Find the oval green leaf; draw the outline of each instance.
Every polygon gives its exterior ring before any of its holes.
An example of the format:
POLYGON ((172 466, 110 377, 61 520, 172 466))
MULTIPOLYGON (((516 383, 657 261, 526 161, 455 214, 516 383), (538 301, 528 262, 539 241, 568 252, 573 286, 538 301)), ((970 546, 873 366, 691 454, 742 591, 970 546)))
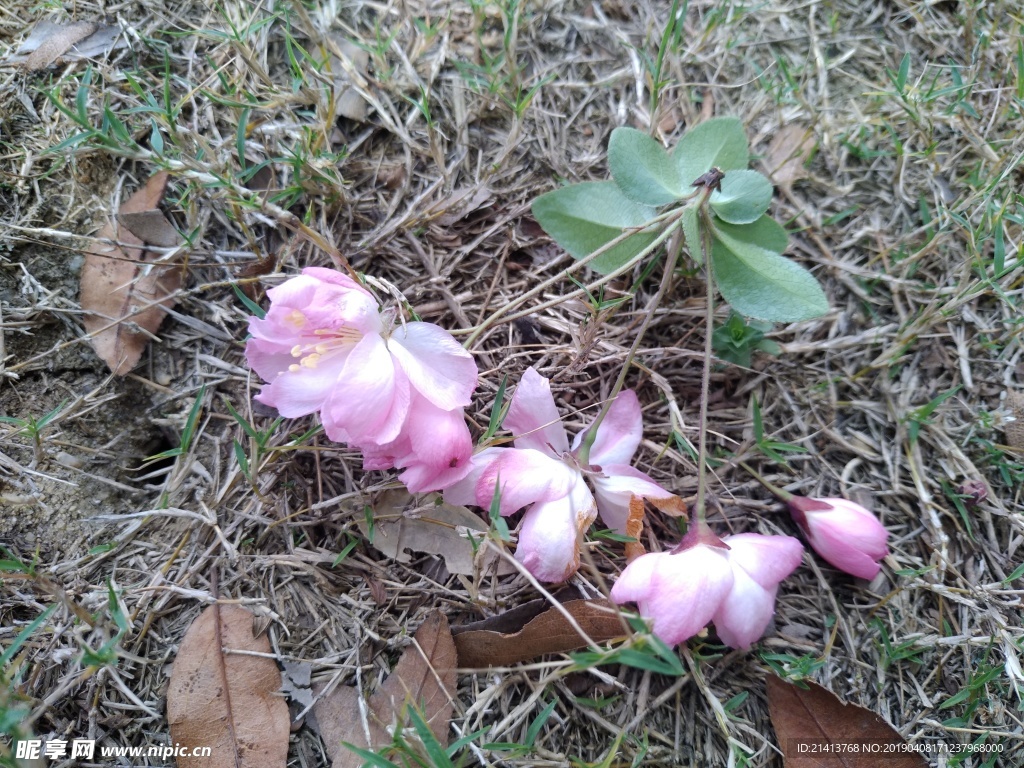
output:
MULTIPOLYGON (((655 210, 628 199, 614 182, 588 182, 566 186, 541 195, 532 203, 532 211, 539 224, 555 241, 576 259, 582 259, 621 235, 625 229, 642 226, 655 217, 655 210)), ((628 262, 656 239, 657 232, 642 232, 632 235, 588 264, 601 275, 611 273, 628 262)))
POLYGON ((808 270, 777 253, 741 240, 736 240, 716 230, 712 251, 712 259, 715 281, 723 297, 737 312, 750 317, 776 322, 794 322, 820 316, 828 311, 828 302, 818 282, 808 270))
POLYGON ((628 127, 619 127, 612 132, 608 152, 609 168, 614 181, 625 195, 635 201, 646 205, 659 206, 673 202, 683 196, 684 188, 678 168, 662 145, 645 133, 628 127))
POLYGON ((721 183, 721 190, 712 193, 709 203, 715 214, 725 222, 741 225, 755 222, 766 212, 773 196, 773 187, 769 180, 760 173, 750 170, 734 170, 726 173, 721 183))
POLYGON ((710 119, 686 131, 673 151, 672 157, 676 164, 684 187, 689 188, 695 180, 713 167, 717 167, 724 171, 745 169, 749 163, 749 153, 746 134, 741 121, 736 118, 726 117, 710 119))

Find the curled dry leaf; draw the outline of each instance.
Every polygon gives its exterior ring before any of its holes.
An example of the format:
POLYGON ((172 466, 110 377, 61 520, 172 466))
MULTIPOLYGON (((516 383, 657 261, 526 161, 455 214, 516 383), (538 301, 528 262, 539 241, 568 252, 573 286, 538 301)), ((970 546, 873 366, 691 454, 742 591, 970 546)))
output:
POLYGON ((77 42, 92 35, 97 30, 97 25, 90 21, 79 21, 52 29, 50 34, 45 37, 39 46, 22 62, 22 66, 29 71, 33 71, 45 68, 51 65, 77 42))
POLYGON ((413 505, 413 496, 406 491, 399 489, 383 493, 374 505, 374 525, 372 539, 367 524, 361 520, 358 525, 373 547, 385 555, 402 563, 412 560, 405 550, 441 555, 450 574, 471 575, 479 570, 485 572, 495 567, 499 575, 515 572, 514 566, 503 560, 491 549, 480 553, 480 562, 476 564, 477 551, 470 535, 480 542, 486 535, 489 527, 475 514, 465 507, 446 504, 432 504, 429 500, 411 516, 407 512, 413 505))
POLYGON ((80 303, 85 313, 83 322, 96 352, 116 375, 124 375, 137 364, 146 346, 155 333, 167 312, 176 303, 175 294, 181 285, 181 271, 179 266, 159 263, 160 255, 147 250, 145 246, 172 247, 180 242, 180 237, 158 208, 167 186, 167 173, 158 173, 124 203, 113 220, 101 229, 96 237, 115 241, 110 244, 96 243, 86 253, 81 275, 80 303))
POLYGON ((625 527, 626 535, 636 540, 625 544, 625 555, 628 563, 647 552, 641 540, 645 517, 645 507, 643 498, 632 495, 630 499, 625 527))
POLYGON ((290 724, 287 704, 280 693, 282 678, 273 658, 236 652, 271 653, 271 645, 266 635, 256 638, 252 634, 253 614, 239 606, 214 604, 205 609, 185 633, 173 665, 167 697, 167 715, 173 743, 189 748, 210 747, 211 757, 177 757, 178 768, 284 768, 287 761, 290 724))
POLYGON ((22 43, 17 52, 4 60, 4 64, 21 66, 25 70, 34 71, 46 68, 56 63, 98 57, 112 49, 126 44, 121 35, 121 27, 114 25, 103 25, 90 21, 79 21, 63 25, 43 20, 34 26, 28 38, 22 43))
MULTIPOLYGON (((360 691, 350 686, 338 686, 314 704, 314 713, 333 768, 360 768, 364 763, 363 759, 342 745, 344 741, 364 749, 376 749, 393 742, 388 729, 407 726, 407 704, 415 704, 439 743, 447 745, 457 681, 456 674, 457 661, 456 650, 446 617, 436 610, 429 615, 414 635, 414 642, 406 648, 392 672, 364 705, 360 691)), ((325 687, 321 682, 313 685, 315 694, 320 697, 325 687)))
POLYGON ((769 674, 766 680, 770 716, 782 754, 785 768, 875 768, 880 765, 890 768, 926 768, 926 763, 921 754, 899 750, 908 743, 896 730, 877 714, 863 707, 844 703, 828 690, 810 681, 803 681, 804 689, 769 674), (839 751, 842 745, 860 745, 861 752, 839 751), (811 744, 831 747, 831 751, 811 751, 811 744), (864 752, 863 745, 878 745, 877 752, 864 752), (800 751, 800 744, 807 745, 804 752, 800 751))
MULTIPOLYGON (((545 600, 537 600, 493 618, 460 627, 453 628, 460 666, 467 668, 482 668, 490 666, 505 666, 533 659, 546 654, 565 652, 586 647, 588 642, 569 621, 563 612, 545 600)), ((626 636, 617 608, 605 599, 592 600, 576 599, 563 602, 561 606, 592 641, 599 643, 626 636)))

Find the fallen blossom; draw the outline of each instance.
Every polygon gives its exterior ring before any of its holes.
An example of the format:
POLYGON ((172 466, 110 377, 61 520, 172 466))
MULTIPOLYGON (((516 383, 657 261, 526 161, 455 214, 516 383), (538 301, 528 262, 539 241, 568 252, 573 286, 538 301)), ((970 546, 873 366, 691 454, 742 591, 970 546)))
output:
POLYGON ((732 648, 747 648, 763 635, 772 617, 778 584, 801 563, 803 548, 796 538, 748 533, 719 538, 699 524, 692 527, 679 546, 670 551, 642 555, 629 564, 613 586, 610 596, 617 603, 636 602, 641 616, 651 621, 653 633, 669 645, 676 645, 699 633, 709 622, 713 622, 720 639, 732 648))
POLYGON ((516 557, 536 578, 553 583, 569 578, 579 567, 579 539, 599 514, 606 525, 624 534, 631 496, 646 498, 659 509, 678 516, 685 512, 681 501, 642 472, 629 465, 642 437, 642 415, 635 393, 623 390, 617 397, 597 431, 588 462, 582 462, 579 456, 585 430, 570 444, 553 399, 549 381, 532 368, 525 372, 510 404, 503 426, 515 434, 514 448, 490 448, 474 456, 468 476, 445 492, 445 500, 458 504, 475 504, 487 510, 497 496, 499 513, 506 517, 527 506, 518 534, 516 557))
POLYGON ((468 404, 477 381, 477 368, 472 356, 442 328, 426 322, 397 323, 393 314, 382 313, 374 296, 350 277, 330 269, 312 267, 267 292, 271 303, 264 318, 251 317, 246 354, 251 367, 267 382, 255 399, 278 410, 283 417, 292 418, 319 412, 327 437, 364 451, 368 468, 406 468, 410 490, 435 490, 466 475, 472 446, 462 409, 468 404))

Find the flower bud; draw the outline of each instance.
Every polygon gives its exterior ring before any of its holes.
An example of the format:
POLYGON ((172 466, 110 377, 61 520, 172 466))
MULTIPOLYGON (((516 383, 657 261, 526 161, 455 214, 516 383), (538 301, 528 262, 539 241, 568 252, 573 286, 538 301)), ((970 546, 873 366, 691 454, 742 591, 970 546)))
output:
POLYGON ((872 512, 860 505, 842 498, 817 498, 793 497, 788 503, 792 516, 805 535, 812 548, 824 559, 837 568, 857 577, 870 580, 876 576, 880 569, 879 561, 889 554, 887 544, 888 532, 872 512))

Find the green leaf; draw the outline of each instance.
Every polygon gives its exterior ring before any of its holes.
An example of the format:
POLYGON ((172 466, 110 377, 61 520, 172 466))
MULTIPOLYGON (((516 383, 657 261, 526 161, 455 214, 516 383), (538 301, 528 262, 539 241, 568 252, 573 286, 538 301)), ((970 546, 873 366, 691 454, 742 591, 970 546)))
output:
POLYGON ((715 228, 719 232, 730 238, 757 245, 779 254, 784 253, 788 245, 788 235, 783 227, 770 216, 764 215, 751 224, 743 225, 734 225, 726 223, 718 223, 715 228))
MULTIPOLYGON (((534 200, 532 210, 537 221, 550 236, 576 259, 584 258, 622 234, 625 228, 640 227, 655 217, 654 209, 629 200, 613 181, 603 182, 588 182, 567 186, 544 194, 534 200)), ((589 263, 594 270, 602 274, 607 274, 622 266, 654 241, 656 233, 644 232, 630 236, 589 263)))
POLYGON ((608 153, 609 168, 614 181, 625 195, 636 202, 653 206, 665 205, 682 197, 687 191, 679 174, 678 168, 662 145, 645 133, 631 128, 619 127, 612 132, 608 153))
POLYGON ((827 300, 817 281, 809 271, 779 254, 716 228, 712 252, 714 276, 723 297, 737 312, 752 317, 775 322, 792 322, 820 316, 829 310, 827 300))
POLYGON ((683 208, 681 219, 683 234, 691 259, 697 264, 702 264, 704 259, 701 241, 701 234, 699 208, 695 205, 683 208))
POLYGON ((737 170, 726 173, 721 183, 721 190, 713 193, 708 201, 715 214, 723 221, 734 224, 747 224, 757 221, 766 211, 771 201, 774 190, 769 180, 760 173, 750 170, 737 170))
POLYGON ((749 154, 746 134, 739 118, 715 118, 704 122, 687 131, 676 146, 672 156, 676 163, 684 186, 688 187, 700 176, 713 167, 717 167, 724 171, 745 169, 749 163, 749 154))

